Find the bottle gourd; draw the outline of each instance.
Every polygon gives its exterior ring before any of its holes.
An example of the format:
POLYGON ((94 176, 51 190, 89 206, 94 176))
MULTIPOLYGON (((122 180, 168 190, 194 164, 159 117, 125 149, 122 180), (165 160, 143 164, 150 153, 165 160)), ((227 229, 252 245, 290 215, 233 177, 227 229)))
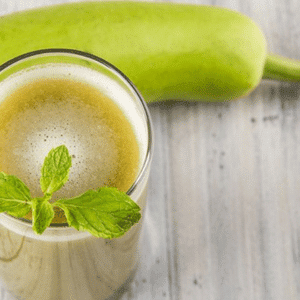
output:
POLYGON ((300 80, 300 62, 268 54, 266 40, 261 30, 251 19, 240 13, 220 7, 169 3, 125 2, 78 2, 80 3, 62 4, 14 13, 0 18, 0 65, 13 58, 24 53, 44 48, 69 48, 84 51, 99 56, 119 68, 136 86, 148 103, 168 99, 214 101, 224 101, 244 96, 253 90, 263 77, 282 80, 300 80))

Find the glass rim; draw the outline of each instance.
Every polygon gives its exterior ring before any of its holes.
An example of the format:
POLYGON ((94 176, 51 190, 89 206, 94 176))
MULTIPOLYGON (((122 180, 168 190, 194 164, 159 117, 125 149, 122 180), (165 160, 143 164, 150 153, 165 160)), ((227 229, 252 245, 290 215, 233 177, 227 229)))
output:
MULTIPOLYGON (((126 193, 129 197, 135 191, 140 182, 141 182, 146 171, 151 162, 153 154, 153 128, 149 110, 147 105, 141 94, 138 90, 134 84, 123 72, 115 66, 106 60, 100 57, 90 53, 79 50, 74 49, 62 48, 48 48, 44 49, 41 49, 24 53, 11 59, 0 65, 0 73, 17 63, 28 58, 31 58, 39 55, 48 54, 59 54, 72 55, 92 60, 95 62, 104 66, 111 71, 115 72, 123 81, 128 84, 138 98, 139 102, 142 106, 146 121, 148 136, 148 144, 146 150, 146 154, 144 158, 139 172, 134 182, 131 186, 126 193)), ((69 227, 69 223, 51 223, 48 228, 52 228, 69 227)), ((9 217, 22 221, 29 224, 32 224, 32 221, 27 219, 21 218, 16 218, 6 213, 5 214, 9 217)))

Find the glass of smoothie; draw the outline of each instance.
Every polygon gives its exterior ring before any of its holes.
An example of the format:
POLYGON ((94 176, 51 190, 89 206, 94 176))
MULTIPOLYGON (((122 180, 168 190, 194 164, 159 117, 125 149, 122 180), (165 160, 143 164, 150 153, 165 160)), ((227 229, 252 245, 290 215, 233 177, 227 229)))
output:
POLYGON ((0 171, 17 176, 30 188, 32 198, 43 196, 39 183, 42 165, 45 157, 51 149, 62 144, 66 145, 72 158, 72 165, 67 183, 53 195, 53 199, 68 198, 77 196, 90 189, 95 189, 105 186, 113 186, 126 193, 141 207, 142 219, 121 237, 113 239, 97 238, 88 233, 69 227, 62 211, 57 210, 51 226, 42 234, 38 235, 33 232, 30 214, 20 220, 5 213, 0 213, 0 281, 2 286, 19 299, 67 300, 65 299, 88 300, 105 299, 110 298, 132 278, 139 260, 139 240, 146 202, 147 186, 153 148, 151 122, 147 107, 137 89, 125 75, 109 63, 91 54, 69 49, 48 49, 28 53, 11 60, 0 67, 0 171))

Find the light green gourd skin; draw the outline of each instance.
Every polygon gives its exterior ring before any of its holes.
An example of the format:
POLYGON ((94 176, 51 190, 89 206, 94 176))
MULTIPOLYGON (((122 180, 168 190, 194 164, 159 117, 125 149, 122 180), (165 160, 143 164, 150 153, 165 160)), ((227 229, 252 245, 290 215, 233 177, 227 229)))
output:
POLYGON ((251 19, 237 12, 222 8, 208 6, 138 2, 84 2, 52 6, 11 14, 0 18, 0 64, 26 52, 46 48, 71 48, 91 53, 104 59, 116 66, 131 79, 148 103, 156 101, 172 99, 185 100, 222 101, 240 97, 247 94, 257 86, 261 79, 267 54, 266 42, 262 32, 251 19))

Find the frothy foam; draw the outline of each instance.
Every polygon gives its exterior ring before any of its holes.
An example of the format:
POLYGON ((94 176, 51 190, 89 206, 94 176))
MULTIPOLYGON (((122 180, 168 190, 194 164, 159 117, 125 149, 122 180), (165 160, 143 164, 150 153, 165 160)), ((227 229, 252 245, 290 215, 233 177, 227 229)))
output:
MULTIPOLYGON (((7 143, 19 145, 10 150, 14 158, 13 167, 16 175, 21 172, 29 174, 26 180, 34 196, 42 196, 37 183, 39 179, 41 166, 46 155, 52 148, 62 144, 66 145, 73 157, 73 165, 68 184, 56 193, 56 197, 63 197, 70 196, 70 187, 72 187, 72 194, 79 194, 90 188, 94 188, 105 183, 105 178, 100 178, 99 165, 109 170, 116 169, 117 159, 117 150, 106 145, 110 140, 109 133, 106 129, 106 136, 102 136, 101 122, 97 126, 90 126, 90 120, 97 117, 90 108, 84 108, 71 101, 68 103, 44 103, 42 107, 25 110, 20 121, 13 124, 10 130, 21 133, 17 136, 18 141, 9 141, 7 143), (95 152, 99 153, 95 159, 95 152), (77 115, 81 116, 79 121, 77 115), (35 123, 31 124, 34 118, 35 123), (25 152, 24 149, 31 149, 25 152), (89 176, 85 176, 88 172, 89 176)), ((136 102, 132 101, 133 93, 120 85, 106 75, 97 72, 80 66, 63 64, 57 65, 50 64, 45 67, 31 69, 17 73, 0 83, 0 104, 6 97, 25 84, 37 79, 53 78, 72 79, 88 83, 96 88, 115 102, 123 112, 131 124, 139 143, 140 167, 145 157, 147 149, 147 124, 145 124, 143 112, 136 102)), ((124 145, 125 148, 131 145, 124 145)), ((17 137, 13 135, 14 140, 17 137)))

